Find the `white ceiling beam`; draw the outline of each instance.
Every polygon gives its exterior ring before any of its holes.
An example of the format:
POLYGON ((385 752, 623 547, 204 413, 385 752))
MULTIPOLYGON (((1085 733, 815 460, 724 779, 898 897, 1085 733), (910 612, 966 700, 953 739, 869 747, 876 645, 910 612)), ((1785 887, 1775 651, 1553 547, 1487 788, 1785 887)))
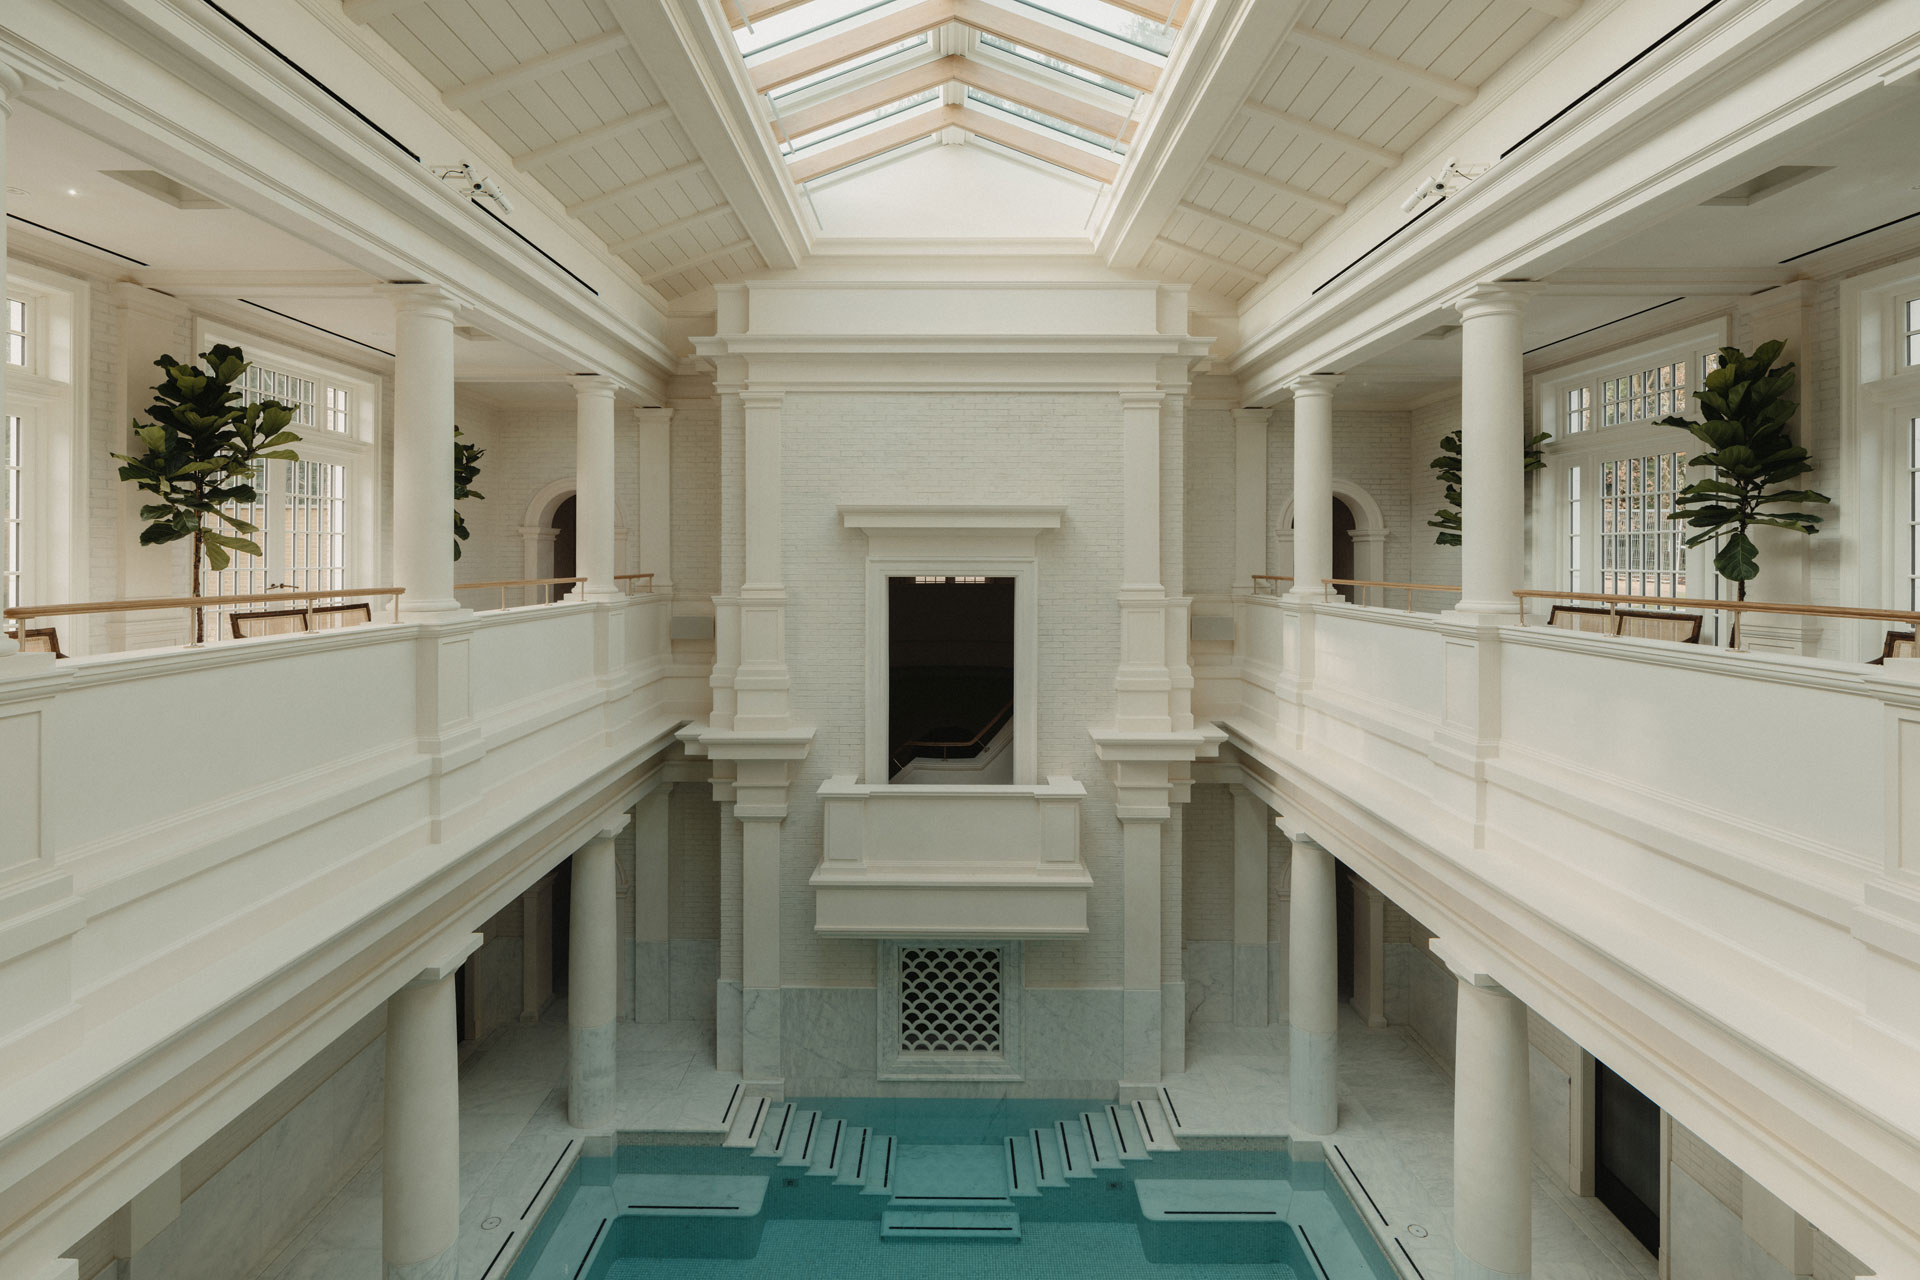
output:
POLYGON ((1120 166, 1117 162, 1096 156, 1062 140, 1042 126, 1031 126, 991 116, 979 110, 964 107, 959 109, 959 124, 971 134, 1099 182, 1111 183, 1117 178, 1120 166))
POLYGON ((1215 0, 1196 9, 1196 21, 1187 29, 1168 64, 1165 89, 1128 158, 1118 190, 1098 234, 1098 249, 1110 264, 1125 269, 1138 267, 1199 175, 1220 136, 1237 117, 1240 104, 1253 93, 1305 5, 1305 0, 1215 0))
POLYGON ((1343 150, 1376 164, 1390 168, 1398 166, 1402 158, 1399 153, 1313 121, 1270 106, 1258 100, 1249 100, 1243 105, 1248 112, 1279 125, 1294 133, 1343 150))
POLYGON ((481 78, 458 86, 443 93, 442 100, 450 108, 463 111, 489 98, 522 87, 546 75, 561 71, 627 45, 625 34, 616 30, 601 34, 567 47, 547 53, 481 78))
POLYGON ((1260 240, 1291 254, 1300 251, 1301 243, 1187 201, 1182 201, 1175 207, 1179 211, 1184 212, 1260 240))
POLYGON ((567 206, 566 213, 578 217, 604 209, 630 198, 645 194, 675 180, 696 175, 705 170, 704 162, 697 160, 669 169, 567 206))
POLYGON ((613 243, 609 247, 615 254, 624 254, 651 244, 672 233, 705 223, 730 211, 729 205, 721 204, 698 211, 693 214, 658 226, 632 237, 613 243))
POLYGON ((402 10, 424 3, 424 0, 343 0, 343 12, 348 19, 358 24, 367 24, 390 16, 402 10))
POLYGON ((1330 215, 1337 215, 1345 211, 1345 204, 1259 172, 1210 156, 1204 162, 1205 166, 1226 175, 1243 179, 1282 198, 1311 207, 1330 215))
POLYGON ((795 182, 804 183, 938 132, 942 128, 960 123, 960 108, 939 105, 931 110, 910 111, 870 131, 833 145, 810 150, 789 162, 789 172, 795 182))
POLYGON ((643 277, 650 282, 666 279, 709 264, 743 250, 753 251, 758 248, 751 239, 742 239, 695 258, 681 260, 669 269, 656 272, 650 271, 643 277))
POLYGON ((1307 27, 1296 27, 1291 34, 1290 42, 1322 56, 1334 58, 1444 101, 1462 105, 1472 102, 1477 93, 1473 87, 1375 50, 1307 27))
POLYGON ((1156 236, 1153 242, 1175 252, 1185 254, 1210 265, 1239 275, 1256 282, 1265 281, 1266 275, 1231 261, 1193 248, 1178 241, 1162 236, 1156 236))
POLYGON ((673 109, 664 102, 641 111, 536 148, 513 158, 516 168, 523 170, 567 156, 673 117, 673 109))

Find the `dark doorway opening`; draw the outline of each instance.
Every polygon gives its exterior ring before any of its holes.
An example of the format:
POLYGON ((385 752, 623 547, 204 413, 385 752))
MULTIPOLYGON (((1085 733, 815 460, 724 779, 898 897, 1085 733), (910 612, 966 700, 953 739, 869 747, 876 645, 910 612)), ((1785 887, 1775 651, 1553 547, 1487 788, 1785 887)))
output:
POLYGON ((1658 1254, 1660 1225, 1660 1108, 1604 1064, 1596 1061, 1594 1081, 1595 1195, 1650 1253, 1658 1254))
MULTIPOLYGON (((1355 579, 1355 548, 1352 534, 1356 526, 1356 518, 1351 508, 1337 496, 1332 502, 1332 543, 1331 547, 1332 577, 1338 579, 1355 579)), ((1340 586, 1335 589, 1348 603, 1357 600, 1356 587, 1340 586)))
POLYGON ((964 783, 1011 782, 1011 733, 1014 655, 1014 579, 977 576, 923 575, 889 578, 889 720, 890 778, 921 761, 943 782, 964 783), (951 767, 932 764, 939 761, 955 762, 951 767))
POLYGON ((1336 890, 1337 995, 1342 1004, 1350 1002, 1354 995, 1356 966, 1355 959, 1356 932, 1354 917, 1354 875, 1345 866, 1336 862, 1335 886, 1336 890))
MULTIPOLYGON (((553 544, 553 566, 551 576, 558 578, 570 578, 576 576, 577 557, 576 500, 574 496, 569 496, 561 502, 554 512, 551 526, 555 533, 553 544)), ((555 595, 562 593, 557 589, 555 595)))
POLYGON ((456 1021, 456 1041, 464 1043, 471 1038, 469 1031, 470 1023, 468 985, 468 966, 463 964, 454 973, 454 986, 456 1021))
POLYGON ((564 994, 568 988, 570 949, 571 889, 571 858, 560 863, 553 878, 551 945, 552 971, 552 988, 556 995, 564 994))

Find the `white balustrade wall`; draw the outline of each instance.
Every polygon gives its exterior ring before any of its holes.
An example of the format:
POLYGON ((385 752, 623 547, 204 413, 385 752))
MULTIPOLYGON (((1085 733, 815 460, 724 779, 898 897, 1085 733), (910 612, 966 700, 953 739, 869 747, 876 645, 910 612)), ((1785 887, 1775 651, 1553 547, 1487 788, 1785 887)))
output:
POLYGON ((485 920, 576 848, 605 816, 634 802, 680 725, 704 711, 704 687, 670 668, 666 596, 638 597, 478 614, 440 625, 378 625, 189 649, 78 658, 0 680, 0 1173, 0 1222, 20 1224, 0 1239, 0 1264, 75 1240, 421 968, 416 952, 485 920))
POLYGON ((1709 648, 1536 627, 1476 627, 1438 614, 1254 599, 1245 601, 1237 637, 1240 701, 1195 707, 1228 728, 1248 785, 1431 928, 1470 940, 1505 965, 1498 979, 1806 1216, 1878 1266, 1920 1256, 1920 949, 1920 670, 1709 648))

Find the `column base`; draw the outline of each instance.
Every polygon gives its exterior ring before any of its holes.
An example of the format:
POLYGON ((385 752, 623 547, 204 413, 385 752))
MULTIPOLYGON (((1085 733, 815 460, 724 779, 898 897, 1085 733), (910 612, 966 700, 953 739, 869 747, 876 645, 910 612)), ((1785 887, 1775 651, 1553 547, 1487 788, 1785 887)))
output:
POLYGON ((431 1258, 409 1263, 385 1262, 383 1270, 383 1280, 458 1280, 458 1247, 456 1243, 431 1258))
POLYGON ((569 1124, 576 1128, 597 1130, 610 1128, 613 1124, 616 1098, 615 1024, 607 1023, 593 1027, 570 1027, 570 1055, 568 1112, 569 1124))
POLYGON ((1456 1246, 1454 1250, 1453 1280, 1530 1280, 1531 1270, 1516 1272, 1495 1269, 1470 1258, 1456 1246))
POLYGON ((1337 1032, 1315 1033, 1293 1025, 1290 1030, 1289 1090, 1289 1118, 1293 1136, 1330 1134, 1336 1131, 1338 1122, 1337 1081, 1337 1032))
POLYGON ((1162 1040, 1161 1064, 1163 1075, 1180 1073, 1186 1071, 1186 984, 1183 980, 1163 983, 1161 1012, 1162 1040))
POLYGON ((741 1071, 744 1080, 768 1083, 781 1081, 784 1077, 781 1016, 782 991, 776 988, 743 988, 741 992, 742 1004, 741 1071))

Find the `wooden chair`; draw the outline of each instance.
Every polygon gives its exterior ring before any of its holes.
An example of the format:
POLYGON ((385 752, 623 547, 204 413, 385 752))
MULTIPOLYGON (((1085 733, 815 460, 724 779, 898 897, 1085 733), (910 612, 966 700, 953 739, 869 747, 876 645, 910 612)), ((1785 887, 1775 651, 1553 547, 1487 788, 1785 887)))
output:
POLYGON ((1547 625, 1578 631, 1601 634, 1615 634, 1615 624, 1612 613, 1604 608, 1554 604, 1551 610, 1547 625))
POLYGON ((1916 632, 1891 630, 1885 633, 1882 653, 1870 661, 1869 665, 1883 665, 1887 658, 1911 658, 1920 657, 1920 639, 1916 639, 1916 632))
POLYGON ((38 653, 52 653, 57 659, 66 657, 60 646, 56 627, 30 628, 22 632, 16 630, 8 633, 17 641, 21 652, 38 653))
POLYGON ((1703 625, 1703 615, 1628 609, 1616 610, 1618 622, 1616 634, 1642 638, 1655 638, 1681 643, 1698 644, 1703 625))
POLYGON ((233 637, 237 639, 306 632, 309 628, 306 609, 290 609, 238 612, 230 615, 230 625, 233 637))
POLYGON ((310 629, 314 631, 345 628, 371 623, 371 607, 368 602, 318 606, 311 609, 310 629))

